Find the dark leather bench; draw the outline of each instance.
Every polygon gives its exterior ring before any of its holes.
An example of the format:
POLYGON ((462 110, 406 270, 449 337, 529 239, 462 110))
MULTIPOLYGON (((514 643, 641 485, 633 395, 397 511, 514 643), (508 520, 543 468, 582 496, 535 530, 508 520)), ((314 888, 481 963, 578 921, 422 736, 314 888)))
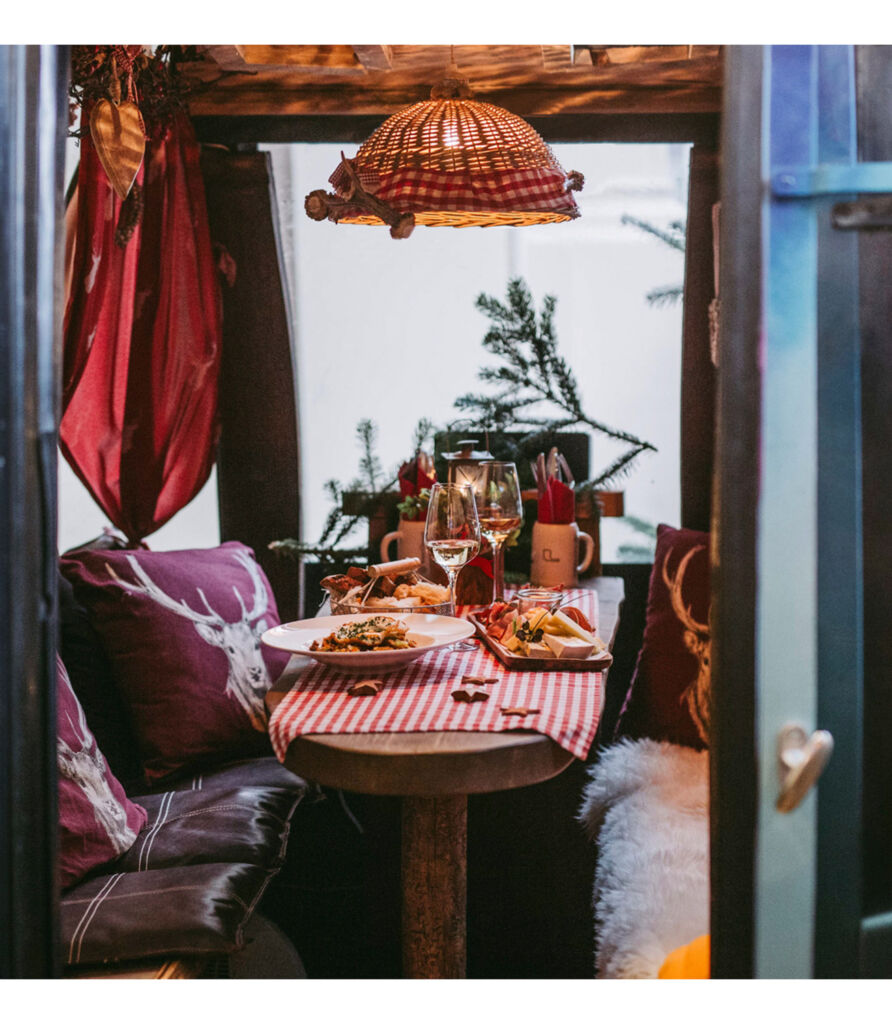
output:
MULTIPOLYGON (((171 977, 218 975, 227 958, 235 962, 261 933, 267 943, 271 933, 296 947, 311 976, 339 975, 335 962, 352 962, 359 975, 374 929, 364 917, 369 868, 368 838, 339 793, 324 792, 283 768, 273 755, 239 760, 164 782, 159 789, 149 789, 141 777, 135 738, 100 641, 68 582, 60 575, 60 653, 97 743, 128 795, 148 811, 148 821, 127 853, 100 867, 61 894, 62 957, 69 974, 79 976, 121 973, 171 977)), ((280 944, 281 961, 289 959, 280 944)))

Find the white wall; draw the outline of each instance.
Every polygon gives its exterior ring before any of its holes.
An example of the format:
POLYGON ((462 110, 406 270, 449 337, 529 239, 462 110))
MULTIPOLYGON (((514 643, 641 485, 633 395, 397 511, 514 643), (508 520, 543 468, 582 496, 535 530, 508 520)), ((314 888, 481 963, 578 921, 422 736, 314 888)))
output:
MULTIPOLYGON (((164 526, 145 540, 152 550, 176 550, 217 546, 220 541, 216 485, 216 471, 213 470, 208 481, 193 501, 176 515, 164 526)), ((59 461, 59 519, 58 540, 60 553, 98 536, 109 521, 61 455, 59 461)))

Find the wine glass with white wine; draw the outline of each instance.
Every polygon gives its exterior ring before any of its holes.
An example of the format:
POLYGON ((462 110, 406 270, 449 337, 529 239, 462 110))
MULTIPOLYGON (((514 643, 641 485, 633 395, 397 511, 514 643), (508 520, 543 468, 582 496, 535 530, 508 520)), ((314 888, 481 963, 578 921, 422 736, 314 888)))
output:
POLYGON ((474 487, 479 521, 482 534, 490 541, 493 553, 493 601, 504 601, 504 543, 523 523, 522 494, 515 463, 493 461, 483 463, 479 466, 474 487))
POLYGON ((431 490, 425 529, 425 543, 435 561, 445 570, 449 582, 451 613, 455 615, 455 589, 457 577, 461 569, 476 556, 480 548, 481 536, 473 489, 468 484, 436 483, 431 490))

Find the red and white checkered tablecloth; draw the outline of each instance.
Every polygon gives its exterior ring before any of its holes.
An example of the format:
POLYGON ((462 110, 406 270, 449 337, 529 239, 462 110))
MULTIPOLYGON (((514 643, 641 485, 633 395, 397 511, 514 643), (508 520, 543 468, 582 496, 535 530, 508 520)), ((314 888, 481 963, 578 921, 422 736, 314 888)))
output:
MULTIPOLYGON (((290 743, 300 735, 345 733, 533 730, 547 735, 576 757, 584 760, 596 733, 602 701, 603 680, 600 672, 560 671, 556 660, 554 671, 520 671, 507 669, 478 641, 472 650, 445 648, 424 655, 395 672, 380 675, 385 684, 377 696, 349 697, 346 689, 361 676, 340 672, 319 664, 307 669, 273 712, 268 727, 275 754, 283 762, 290 743), (489 700, 470 703, 456 702, 450 694, 465 674, 498 678, 497 682, 488 686, 489 700), (523 718, 501 714, 501 707, 526 707, 540 710, 523 718)), ((580 589, 567 601, 582 609, 595 626, 597 617, 597 594, 580 589)))

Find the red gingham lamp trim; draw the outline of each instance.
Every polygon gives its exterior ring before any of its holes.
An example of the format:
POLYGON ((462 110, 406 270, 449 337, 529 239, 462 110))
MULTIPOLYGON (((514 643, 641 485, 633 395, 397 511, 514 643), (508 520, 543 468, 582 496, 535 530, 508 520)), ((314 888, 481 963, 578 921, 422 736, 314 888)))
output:
MULTIPOLYGON (((358 168, 359 178, 367 192, 391 204, 401 211, 419 213, 431 211, 467 211, 524 212, 542 211, 560 214, 569 220, 578 217, 579 211, 574 198, 567 186, 568 176, 559 168, 509 170, 479 174, 438 172, 406 167, 384 177, 358 168)), ((379 218, 372 218, 357 207, 341 217, 341 222, 380 223, 379 218)), ((343 187, 343 172, 340 165, 329 180, 340 194, 343 187)))

